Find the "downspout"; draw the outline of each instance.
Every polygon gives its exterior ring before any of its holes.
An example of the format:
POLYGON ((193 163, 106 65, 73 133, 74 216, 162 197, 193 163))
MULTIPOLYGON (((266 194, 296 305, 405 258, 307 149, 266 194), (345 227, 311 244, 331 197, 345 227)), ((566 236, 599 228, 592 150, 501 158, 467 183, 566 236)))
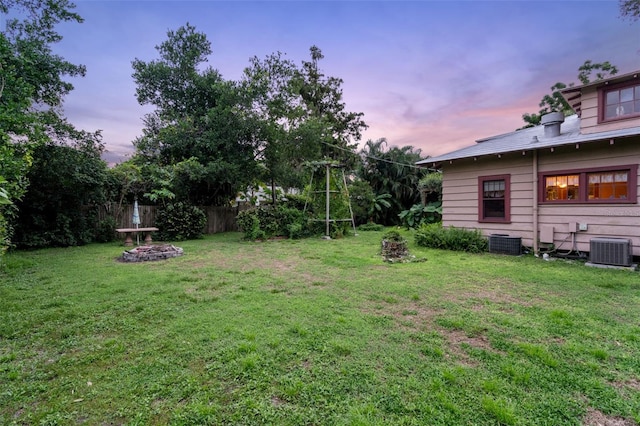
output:
POLYGON ((538 200, 538 153, 537 149, 533 149, 533 162, 532 166, 533 174, 532 178, 533 184, 532 198, 533 230, 533 249, 534 255, 538 255, 539 248, 538 247, 538 200))

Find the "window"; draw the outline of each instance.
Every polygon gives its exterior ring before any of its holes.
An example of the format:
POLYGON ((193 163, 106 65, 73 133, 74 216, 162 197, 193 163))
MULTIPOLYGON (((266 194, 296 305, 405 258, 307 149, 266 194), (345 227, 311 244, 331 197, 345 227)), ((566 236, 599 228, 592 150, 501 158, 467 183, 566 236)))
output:
POLYGON ((497 222, 510 223, 510 175, 499 175, 497 176, 490 176, 480 177, 478 181, 478 191, 479 195, 478 212, 480 222, 497 222))
POLYGON ((615 172, 603 172, 589 173, 587 174, 588 186, 588 200, 627 199, 629 190, 628 185, 628 171, 617 171, 615 172))
POLYGON ((601 120, 606 121, 627 118, 640 115, 640 84, 633 84, 635 85, 620 86, 602 92, 601 103, 603 106, 601 114, 601 120))
POLYGON ((577 200, 579 197, 579 175, 575 174, 569 174, 567 175, 561 175, 547 176, 545 179, 545 190, 546 194, 545 199, 547 201, 562 200, 577 200))
POLYGON ((540 202, 563 203, 637 203, 637 164, 613 168, 598 168, 549 173, 540 175, 540 202))

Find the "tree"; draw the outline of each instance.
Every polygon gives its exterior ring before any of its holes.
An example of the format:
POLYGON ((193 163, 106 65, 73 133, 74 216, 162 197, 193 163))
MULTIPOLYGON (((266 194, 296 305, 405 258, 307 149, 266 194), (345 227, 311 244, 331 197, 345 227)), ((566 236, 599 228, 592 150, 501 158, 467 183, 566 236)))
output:
POLYGON ((620 13, 621 17, 631 19, 629 20, 636 21, 640 19, 640 0, 619 0, 620 13))
POLYGON ((418 185, 420 180, 425 175, 426 170, 415 166, 416 162, 424 159, 420 150, 410 146, 399 147, 395 146, 387 148, 388 142, 383 138, 376 141, 369 140, 360 152, 361 160, 361 165, 357 171, 357 176, 368 182, 373 189, 375 196, 385 199, 384 194, 390 194, 391 197, 387 200, 391 205, 387 207, 383 203, 382 207, 373 212, 375 220, 386 225, 398 224, 398 214, 421 201, 418 185))
MULTIPOLYGON (((560 92, 567 87, 572 87, 574 83, 567 85, 561 82, 558 82, 551 87, 551 93, 544 96, 539 105, 541 108, 538 113, 525 113, 522 117, 526 124, 522 129, 539 125, 541 122, 541 117, 546 114, 552 112, 563 112, 566 117, 574 113, 572 108, 566 101, 560 92)), ((606 61, 602 63, 594 63, 590 60, 586 60, 578 69, 578 80, 584 85, 594 81, 602 80, 609 76, 613 76, 618 72, 617 68, 606 61)))
POLYGON ((315 120, 322 130, 317 141, 320 145, 320 150, 322 158, 332 159, 344 163, 353 165, 355 161, 356 142, 361 139, 361 132, 368 127, 362 119, 364 113, 347 112, 342 97, 342 79, 334 77, 326 77, 319 67, 319 61, 324 58, 320 49, 316 46, 311 46, 310 51, 311 61, 302 61, 302 67, 294 81, 297 92, 302 99, 306 119, 315 120))
POLYGON ((211 53, 210 42, 191 25, 187 24, 177 30, 168 32, 166 41, 156 47, 160 58, 148 63, 135 58, 132 64, 134 70, 133 77, 137 85, 136 94, 140 104, 150 104, 156 107, 155 112, 146 117, 144 134, 134 143, 139 154, 163 167, 176 165, 189 160, 194 170, 181 169, 180 190, 174 192, 193 204, 225 205, 256 178, 257 168, 254 160, 259 132, 258 124, 251 114, 247 99, 235 82, 224 80, 217 70, 208 67, 201 71, 201 67, 211 53))
POLYGON ((29 189, 21 200, 16 203, 20 212, 15 231, 15 243, 19 247, 70 246, 85 244, 93 240, 96 221, 95 208, 106 201, 106 184, 108 176, 106 163, 100 159, 100 154, 92 149, 79 149, 74 147, 45 144, 34 147, 33 152, 33 163, 27 174, 30 184, 29 189))
POLYGON ((76 7, 67 0, 0 0, 0 15, 7 15, 6 30, 0 34, 0 179, 4 179, 3 187, 10 201, 0 207, 0 221, 7 219, 4 233, 0 232, 0 239, 8 241, 18 213, 15 202, 22 199, 29 184, 27 173, 31 163, 31 151, 34 147, 48 143, 78 145, 98 151, 102 149, 99 132, 93 133, 79 131, 64 118, 62 107, 64 98, 74 87, 64 78, 84 76, 86 70, 84 66, 71 63, 53 52, 52 46, 63 39, 54 29, 61 22, 82 22, 82 18, 72 10, 76 7))
POLYGON ((276 201, 275 183, 283 187, 301 187, 303 184, 300 179, 304 174, 301 168, 305 158, 315 158, 319 154, 313 152, 313 145, 300 143, 298 134, 304 113, 299 101, 299 97, 292 83, 298 72, 297 66, 279 51, 261 60, 254 56, 250 61, 250 66, 245 69, 241 83, 243 92, 250 100, 252 113, 260 123, 261 133, 256 159, 260 162, 263 172, 259 178, 271 184, 272 202, 276 201))
POLYGON ((302 187, 307 177, 303 165, 314 161, 334 160, 352 167, 355 163, 355 142, 361 138, 361 132, 367 127, 362 119, 363 113, 346 112, 346 107, 342 99, 342 79, 325 76, 320 69, 319 62, 324 57, 318 47, 312 45, 310 49, 311 61, 303 61, 299 68, 279 52, 268 56, 263 60, 254 57, 244 73, 243 86, 252 101, 252 110, 261 123, 263 129, 258 159, 264 167, 266 179, 274 186, 276 182, 285 187, 302 187))

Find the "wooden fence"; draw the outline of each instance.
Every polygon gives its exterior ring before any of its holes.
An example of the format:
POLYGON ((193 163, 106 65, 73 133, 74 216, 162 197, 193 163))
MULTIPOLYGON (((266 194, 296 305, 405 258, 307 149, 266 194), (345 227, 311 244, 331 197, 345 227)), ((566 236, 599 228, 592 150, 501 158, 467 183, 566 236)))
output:
MULTIPOLYGON (((228 207, 206 206, 199 206, 200 209, 204 211, 207 218, 207 222, 204 231, 205 234, 212 234, 239 230, 236 221, 236 217, 239 211, 245 210, 249 206, 228 207)), ((133 205, 122 205, 119 209, 117 203, 111 203, 103 206, 100 210, 98 217, 100 221, 110 217, 114 218, 116 223, 116 228, 135 228, 132 222, 133 214, 133 205)), ((158 206, 139 205, 140 224, 139 227, 148 227, 155 226, 155 219, 158 206)))

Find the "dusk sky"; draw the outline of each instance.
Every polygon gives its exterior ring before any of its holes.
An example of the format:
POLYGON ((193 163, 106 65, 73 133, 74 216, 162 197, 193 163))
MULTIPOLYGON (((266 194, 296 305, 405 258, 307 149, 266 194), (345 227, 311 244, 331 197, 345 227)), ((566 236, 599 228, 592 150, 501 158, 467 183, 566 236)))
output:
POLYGON ((619 18, 618 1, 235 1, 76 1, 77 11, 86 21, 82 24, 63 24, 58 29, 65 38, 54 50, 74 63, 87 65, 87 77, 73 80, 75 89, 65 102, 65 114, 77 127, 91 131, 102 129, 109 160, 132 153, 132 142, 141 132, 143 115, 152 109, 137 104, 131 64, 136 57, 146 62, 158 58, 155 46, 166 40, 166 33, 188 22, 209 37, 213 52, 207 64, 220 71, 225 79, 238 80, 253 55, 262 58, 278 50, 297 63, 309 59, 309 47, 316 44, 326 57, 319 64, 326 75, 343 78, 344 100, 349 111, 362 112, 369 127, 361 142, 386 137, 390 145, 418 147, 424 155, 434 156, 471 144, 478 139, 515 130, 522 125, 522 113, 537 112, 540 99, 555 82, 577 83, 577 69, 587 58, 595 62, 609 61, 625 73, 640 69, 640 23, 619 18))

